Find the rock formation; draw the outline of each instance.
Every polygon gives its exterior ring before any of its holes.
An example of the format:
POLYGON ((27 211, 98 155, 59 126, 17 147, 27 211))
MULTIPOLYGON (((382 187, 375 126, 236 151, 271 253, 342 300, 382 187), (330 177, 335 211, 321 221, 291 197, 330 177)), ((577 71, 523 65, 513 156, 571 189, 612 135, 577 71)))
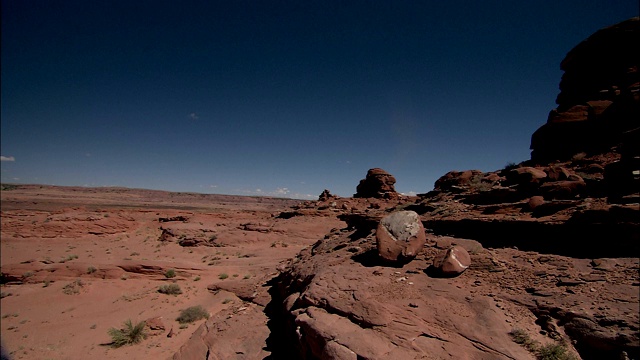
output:
POLYGON ((558 107, 550 112, 547 123, 541 127, 533 134, 531 142, 532 160, 541 163, 557 160, 566 160, 581 152, 589 154, 604 152, 623 141, 623 133, 640 127, 640 45, 640 20, 636 17, 598 31, 570 51, 559 66, 564 72, 560 85, 560 92, 556 100, 558 107))
POLYGON ((327 201, 329 200, 338 197, 335 195, 331 194, 329 190, 325 189, 319 196, 318 201, 327 201))
POLYGON ((336 214, 347 223, 347 228, 334 230, 310 248, 304 250, 282 270, 272 290, 272 303, 280 306, 281 331, 288 336, 281 344, 294 344, 294 355, 304 359, 465 358, 492 359, 517 359, 536 358, 526 348, 515 343, 509 334, 520 329, 539 344, 564 344, 566 351, 587 360, 640 356, 638 273, 640 214, 637 177, 633 177, 638 151, 638 106, 638 75, 637 18, 597 32, 569 53, 561 66, 565 70, 557 103, 548 120, 532 137, 532 159, 488 174, 477 170, 451 171, 436 181, 434 190, 414 200, 398 197, 393 188, 396 179, 382 170, 372 168, 358 186, 356 199, 340 199, 335 207, 309 203, 297 210, 319 214, 336 214), (393 263, 403 251, 389 247, 402 237, 392 224, 411 224, 411 220, 390 221, 404 210, 414 211, 426 230, 426 243, 411 262, 393 263))
POLYGON ((398 194, 395 190, 394 185, 397 181, 393 176, 382 169, 378 168, 374 168, 367 171, 366 179, 362 179, 357 187, 357 191, 354 197, 359 198, 369 198, 392 199, 398 198, 398 194))

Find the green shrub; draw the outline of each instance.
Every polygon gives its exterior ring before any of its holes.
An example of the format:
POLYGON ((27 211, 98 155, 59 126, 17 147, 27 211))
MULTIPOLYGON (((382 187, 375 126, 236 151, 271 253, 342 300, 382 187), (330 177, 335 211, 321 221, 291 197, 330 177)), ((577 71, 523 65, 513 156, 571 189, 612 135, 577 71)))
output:
POLYGON ((93 266, 89 266, 87 269, 87 274, 91 274, 97 271, 97 269, 93 266))
POLYGON ((182 324, 191 323, 201 319, 209 319, 209 314, 202 306, 198 305, 199 306, 193 306, 181 311, 180 315, 176 320, 182 324))
POLYGON ((539 360, 576 360, 575 356, 568 352, 568 350, 565 345, 557 343, 545 345, 539 348, 536 353, 536 358, 539 360))
POLYGON ((146 323, 144 321, 140 322, 134 326, 129 318, 124 324, 124 329, 109 328, 108 333, 112 340, 112 346, 117 348, 126 345, 136 344, 147 338, 147 334, 145 330, 146 323))
POLYGON ((219 279, 223 280, 229 277, 228 274, 224 273, 220 273, 222 274, 219 274, 219 279))
POLYGON ((177 275, 176 274, 174 269, 169 269, 164 273, 165 277, 169 278, 173 278, 177 275))
POLYGON ((177 284, 170 284, 166 285, 163 285, 159 287, 158 292, 169 295, 177 295, 182 293, 182 292, 179 285, 177 284))

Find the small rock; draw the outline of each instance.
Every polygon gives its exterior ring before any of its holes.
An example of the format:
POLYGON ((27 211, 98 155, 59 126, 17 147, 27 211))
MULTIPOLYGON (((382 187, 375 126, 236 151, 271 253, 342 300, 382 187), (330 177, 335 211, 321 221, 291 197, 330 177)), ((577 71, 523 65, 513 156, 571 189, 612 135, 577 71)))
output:
POLYGON ((469 254, 463 247, 457 245, 450 248, 436 257, 433 264, 435 268, 439 270, 442 275, 458 275, 465 271, 470 266, 471 262, 469 254))

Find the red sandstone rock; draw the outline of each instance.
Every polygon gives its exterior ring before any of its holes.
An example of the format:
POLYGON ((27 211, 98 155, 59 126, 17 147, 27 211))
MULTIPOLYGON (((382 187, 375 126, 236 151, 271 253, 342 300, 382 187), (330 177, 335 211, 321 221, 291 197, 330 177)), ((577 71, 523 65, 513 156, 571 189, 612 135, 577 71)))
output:
POLYGON ((422 248, 426 242, 426 238, 424 228, 417 214, 413 211, 398 211, 386 216, 380 220, 376 233, 376 238, 378 253, 380 257, 388 261, 396 262, 414 258, 422 248))
POLYGON ((636 95, 640 89, 640 64, 637 49, 640 42, 640 19, 636 17, 598 31, 569 51, 560 66, 564 73, 560 85, 560 93, 556 100, 558 107, 550 112, 548 121, 533 134, 531 140, 532 160, 540 162, 569 159, 574 154, 582 152, 590 153, 607 151, 619 143, 624 132, 638 127, 640 116, 640 98, 636 95))
POLYGON ((331 199, 337 198, 337 196, 332 194, 331 194, 329 190, 325 189, 319 196, 318 201, 327 201, 331 199))
POLYGON ((395 190, 394 185, 396 180, 393 176, 382 169, 378 168, 373 168, 368 171, 365 179, 362 179, 357 187, 357 191, 354 197, 359 198, 373 198, 396 199, 400 196, 395 190))
POLYGON ((458 275, 465 271, 471 265, 471 260, 467 251, 461 246, 456 245, 441 253, 434 259, 434 266, 442 275, 453 276, 458 275))
POLYGON ((466 186, 470 184, 475 177, 482 174, 482 172, 478 170, 467 170, 462 172, 458 171, 451 171, 439 178, 435 183, 434 189, 439 190, 446 190, 451 189, 452 186, 466 186))
POLYGON ((543 194, 544 198, 549 200, 554 199, 573 199, 577 196, 583 194, 586 188, 586 182, 578 180, 576 181, 566 180, 568 181, 563 181, 551 182, 543 184, 540 188, 540 192, 543 194))
POLYGON ((533 211, 534 210, 538 207, 544 204, 545 202, 544 198, 541 196, 534 196, 530 198, 527 204, 529 210, 533 211))

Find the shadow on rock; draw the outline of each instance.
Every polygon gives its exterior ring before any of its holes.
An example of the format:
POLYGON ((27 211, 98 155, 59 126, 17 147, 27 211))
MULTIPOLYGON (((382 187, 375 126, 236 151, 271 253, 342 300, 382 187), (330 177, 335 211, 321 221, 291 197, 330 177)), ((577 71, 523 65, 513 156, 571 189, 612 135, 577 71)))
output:
POLYGON ((359 254, 355 255, 351 257, 352 260, 366 267, 370 267, 381 266, 388 267, 401 268, 408 262, 401 262, 393 263, 386 261, 379 256, 377 250, 375 248, 359 254))
POLYGON ((432 265, 431 265, 426 269, 424 271, 425 274, 432 278, 451 278, 459 276, 459 274, 445 274, 438 268, 432 265))

